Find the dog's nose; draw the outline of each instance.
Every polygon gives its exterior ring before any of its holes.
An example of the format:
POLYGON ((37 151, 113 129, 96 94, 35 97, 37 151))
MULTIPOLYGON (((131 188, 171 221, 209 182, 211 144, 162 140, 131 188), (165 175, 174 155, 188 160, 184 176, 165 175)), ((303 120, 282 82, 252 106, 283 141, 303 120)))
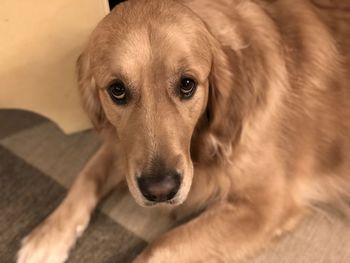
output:
POLYGON ((148 175, 142 176, 137 179, 139 188, 141 192, 146 199, 150 201, 159 202, 164 202, 170 200, 175 196, 179 189, 181 182, 181 177, 178 172, 174 170, 170 170, 160 175, 156 175, 152 176, 148 175))

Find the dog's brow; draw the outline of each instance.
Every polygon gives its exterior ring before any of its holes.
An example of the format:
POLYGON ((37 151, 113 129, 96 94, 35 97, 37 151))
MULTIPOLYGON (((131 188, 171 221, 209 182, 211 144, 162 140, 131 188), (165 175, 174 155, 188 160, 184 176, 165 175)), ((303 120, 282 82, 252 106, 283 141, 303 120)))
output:
POLYGON ((192 77, 196 79, 198 79, 200 75, 198 71, 194 67, 182 65, 182 66, 176 68, 175 70, 175 74, 176 78, 181 78, 183 76, 192 77))
POLYGON ((101 89, 105 89, 109 87, 109 85, 118 80, 122 81, 124 83, 129 86, 134 86, 134 85, 133 81, 129 78, 127 74, 123 73, 119 73, 122 71, 119 71, 111 74, 110 72, 105 73, 101 73, 99 74, 97 79, 100 80, 97 82, 97 86, 101 89))
POLYGON ((201 58, 193 56, 188 56, 181 59, 175 64, 174 69, 177 75, 188 75, 200 79, 203 71, 202 65, 206 64, 204 63, 203 63, 201 58))

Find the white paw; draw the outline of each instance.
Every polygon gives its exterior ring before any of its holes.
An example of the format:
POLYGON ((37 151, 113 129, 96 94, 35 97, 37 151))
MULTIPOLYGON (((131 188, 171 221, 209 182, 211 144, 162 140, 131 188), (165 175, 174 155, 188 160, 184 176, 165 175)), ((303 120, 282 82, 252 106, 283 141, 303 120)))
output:
POLYGON ((75 243, 77 236, 74 228, 71 230, 65 226, 54 220, 46 220, 37 228, 25 238, 22 242, 22 246, 17 256, 17 263, 62 263, 66 261, 68 257, 70 249, 75 243))

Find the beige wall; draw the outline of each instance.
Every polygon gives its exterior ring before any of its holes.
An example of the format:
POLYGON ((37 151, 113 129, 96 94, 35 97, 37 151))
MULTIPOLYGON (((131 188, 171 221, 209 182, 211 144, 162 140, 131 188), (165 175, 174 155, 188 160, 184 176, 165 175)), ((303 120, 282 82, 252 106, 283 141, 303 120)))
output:
POLYGON ((55 122, 67 133, 89 128, 90 124, 81 108, 77 88, 75 73, 75 62, 85 43, 89 34, 103 16, 109 12, 107 0, 21 0, 17 1, 9 0, 0 0, 0 108, 14 108, 30 110, 45 116, 55 122))

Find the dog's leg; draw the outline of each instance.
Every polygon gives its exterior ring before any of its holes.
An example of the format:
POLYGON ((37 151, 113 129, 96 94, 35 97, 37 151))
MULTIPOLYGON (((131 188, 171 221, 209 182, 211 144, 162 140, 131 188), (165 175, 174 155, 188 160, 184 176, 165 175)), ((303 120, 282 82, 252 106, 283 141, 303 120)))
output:
POLYGON ((64 200, 52 214, 31 233, 23 240, 21 249, 18 254, 17 263, 59 263, 63 262, 67 259, 69 251, 75 243, 77 238, 81 235, 87 226, 92 212, 100 199, 122 180, 123 176, 123 172, 113 155, 113 151, 107 145, 103 145, 88 163, 73 184, 68 194, 64 200))
POLYGON ((259 201, 252 199, 246 202, 231 203, 227 201, 215 204, 209 208, 198 217, 191 221, 167 233, 153 243, 135 259, 134 263, 183 262, 239 262, 263 247, 268 245, 273 238, 278 235, 284 230, 289 230, 290 226, 295 224, 295 220, 301 218, 302 212, 295 207, 290 207, 285 200, 281 200, 277 198, 278 194, 274 197, 264 199, 270 201, 262 203, 262 196, 257 197, 259 201), (254 206, 255 200, 261 207, 254 206))

